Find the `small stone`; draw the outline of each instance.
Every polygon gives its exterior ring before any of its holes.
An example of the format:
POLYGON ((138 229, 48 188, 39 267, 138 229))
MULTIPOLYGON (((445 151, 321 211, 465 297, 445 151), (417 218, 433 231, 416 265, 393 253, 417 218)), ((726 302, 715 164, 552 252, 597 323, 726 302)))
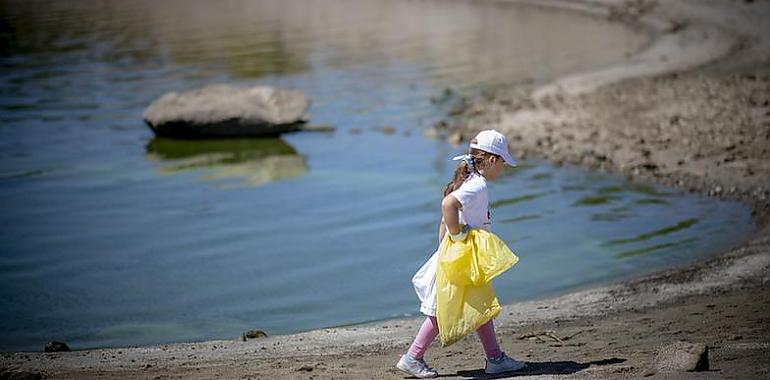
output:
POLYGON ((446 129, 450 126, 449 125, 446 121, 442 120, 440 120, 433 126, 437 129, 446 129))
POLYGON ((654 360, 653 367, 655 371, 673 371, 678 372, 705 371, 709 369, 708 354, 708 349, 706 345, 702 343, 695 344, 682 341, 677 341, 660 349, 654 360))
POLYGON ((457 145, 461 143, 463 141, 463 137, 461 133, 459 132, 454 132, 456 133, 452 133, 448 138, 448 142, 451 144, 457 145))
POLYGON ((653 369, 648 369, 644 371, 642 375, 645 377, 647 377, 654 376, 656 373, 657 372, 653 369))
POLYGON ((620 366, 622 367, 617 367, 613 369, 613 372, 616 373, 629 373, 633 371, 635 367, 631 366, 620 366))
POLYGON ((57 352, 70 351, 69 347, 63 342, 53 341, 49 341, 44 348, 44 352, 57 352))
POLYGON ((396 129, 394 127, 390 126, 385 126, 379 129, 383 134, 390 135, 394 134, 396 131, 396 129))
POLYGON ((260 338, 267 337, 267 335, 264 331, 260 330, 250 330, 245 333, 246 338, 252 339, 256 338, 260 338))

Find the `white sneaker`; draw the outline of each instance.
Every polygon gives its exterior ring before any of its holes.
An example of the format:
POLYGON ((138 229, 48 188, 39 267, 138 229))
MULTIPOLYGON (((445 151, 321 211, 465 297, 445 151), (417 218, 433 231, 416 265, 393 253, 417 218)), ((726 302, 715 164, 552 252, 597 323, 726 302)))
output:
POLYGON ((503 352, 498 358, 492 359, 486 359, 485 374, 497 374, 501 373, 521 370, 527 366, 526 363, 518 361, 513 359, 508 356, 503 352))
POLYGON ((407 354, 403 354, 395 367, 403 372, 418 378, 434 378, 438 376, 438 374, 436 370, 428 366, 423 359, 418 360, 407 354))

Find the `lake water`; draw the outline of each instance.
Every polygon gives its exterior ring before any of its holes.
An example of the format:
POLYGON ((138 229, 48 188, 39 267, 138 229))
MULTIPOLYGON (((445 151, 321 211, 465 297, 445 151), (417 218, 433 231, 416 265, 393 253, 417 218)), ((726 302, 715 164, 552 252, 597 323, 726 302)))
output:
MULTIPOLYGON (((285 1, 112 1, 0 1, 0 208, 0 350, 41 350, 48 340, 64 340, 73 349, 236 338, 248 328, 279 334, 418 314, 418 302, 410 283, 411 276, 435 248, 441 191, 462 148, 425 137, 425 131, 446 115, 454 100, 442 100, 445 87, 470 97, 489 87, 511 82, 544 81, 555 76, 620 61, 646 45, 649 36, 600 19, 544 9, 491 2, 371 0, 285 1), (161 94, 222 82, 244 85, 266 84, 303 90, 314 101, 309 111, 313 123, 336 125, 334 133, 297 133, 278 139, 219 141, 175 141, 155 138, 140 118, 145 107, 161 94)), ((502 303, 547 296, 618 280, 697 260, 742 243, 753 230, 747 206, 631 184, 619 177, 529 160, 490 186, 494 230, 520 256, 521 262, 495 282, 502 303)))

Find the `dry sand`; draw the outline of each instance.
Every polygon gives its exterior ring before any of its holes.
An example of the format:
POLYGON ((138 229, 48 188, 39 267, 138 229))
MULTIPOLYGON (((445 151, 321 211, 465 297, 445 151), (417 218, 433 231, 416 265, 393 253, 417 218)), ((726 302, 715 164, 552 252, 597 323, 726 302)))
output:
MULTIPOLYGON (((636 181, 660 183, 690 191, 741 200, 752 204, 757 227, 754 237, 741 247, 704 262, 670 270, 612 286, 582 291, 548 299, 507 305, 495 323, 504 351, 529 363, 529 368, 509 377, 527 376, 540 379, 649 378, 770 379, 770 230, 768 226, 770 178, 770 69, 770 22, 770 1, 707 0, 670 2, 596 0, 592 1, 547 3, 629 23, 640 23, 656 33, 652 45, 620 65, 566 77, 549 84, 505 87, 471 102, 459 119, 454 119, 436 133, 457 140, 490 126, 506 133, 519 156, 540 156, 559 164, 573 164, 625 174, 636 181), (707 344, 711 370, 697 373, 653 373, 649 369, 660 346, 678 340, 707 344)), ((54 353, 7 353, 0 355, 0 368, 12 368, 64 379, 129 378, 163 379, 172 378, 398 379, 404 377, 393 368, 399 354, 405 350, 422 320, 415 318, 251 340, 232 340, 54 353)), ((474 336, 448 348, 431 347, 426 358, 444 378, 484 378, 482 349, 474 336)))

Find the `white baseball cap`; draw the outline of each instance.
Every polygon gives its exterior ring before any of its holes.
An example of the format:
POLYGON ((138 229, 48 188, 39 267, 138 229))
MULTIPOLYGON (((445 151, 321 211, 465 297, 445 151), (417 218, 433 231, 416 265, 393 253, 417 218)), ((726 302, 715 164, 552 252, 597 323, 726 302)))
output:
POLYGON ((514 167, 517 166, 516 162, 508 151, 508 145, 505 136, 494 130, 485 130, 478 133, 470 142, 470 148, 474 148, 482 150, 489 153, 495 154, 503 158, 506 164, 514 167))

